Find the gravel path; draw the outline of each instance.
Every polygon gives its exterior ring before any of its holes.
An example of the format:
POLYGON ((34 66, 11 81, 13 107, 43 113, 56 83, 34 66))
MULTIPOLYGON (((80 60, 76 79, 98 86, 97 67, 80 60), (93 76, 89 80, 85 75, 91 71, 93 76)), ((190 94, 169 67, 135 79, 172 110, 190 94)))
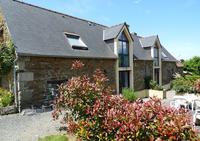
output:
POLYGON ((170 104, 170 102, 176 94, 177 93, 173 90, 169 90, 171 91, 167 91, 166 94, 166 99, 164 99, 162 100, 162 104, 165 106, 169 106, 170 104))
POLYGON ((0 141, 37 141, 38 139, 38 137, 44 136, 52 134, 55 134, 59 132, 59 127, 61 127, 62 126, 59 121, 60 120, 54 121, 52 119, 51 112, 44 112, 42 113, 36 113, 32 115, 28 115, 14 114, 12 115, 0 116, 0 141))

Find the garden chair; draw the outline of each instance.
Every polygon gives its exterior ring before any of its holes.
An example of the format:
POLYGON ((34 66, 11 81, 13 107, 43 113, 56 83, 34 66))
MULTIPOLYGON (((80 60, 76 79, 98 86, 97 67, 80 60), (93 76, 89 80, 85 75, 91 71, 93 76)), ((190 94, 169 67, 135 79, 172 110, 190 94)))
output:
POLYGON ((200 99, 196 99, 192 101, 192 111, 199 110, 200 110, 200 99))
POLYGON ((188 109, 189 107, 189 103, 185 98, 181 97, 175 97, 175 99, 174 97, 172 101, 170 101, 170 107, 173 107, 177 109, 182 108, 188 109))
POLYGON ((200 109, 197 109, 194 114, 193 117, 193 122, 194 126, 199 125, 200 125, 200 109))

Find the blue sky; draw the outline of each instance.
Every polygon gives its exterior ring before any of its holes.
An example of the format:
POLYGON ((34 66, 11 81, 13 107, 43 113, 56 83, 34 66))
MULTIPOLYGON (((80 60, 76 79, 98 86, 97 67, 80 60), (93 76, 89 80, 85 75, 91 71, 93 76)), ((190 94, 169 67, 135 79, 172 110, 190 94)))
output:
POLYGON ((196 55, 200 56, 200 7, 200 0, 22 0, 25 2, 32 3, 32 4, 47 8, 74 16, 86 19, 109 26, 110 26, 125 22, 130 25, 131 32, 135 32, 142 36, 159 35, 161 43, 178 59, 188 59, 196 55))

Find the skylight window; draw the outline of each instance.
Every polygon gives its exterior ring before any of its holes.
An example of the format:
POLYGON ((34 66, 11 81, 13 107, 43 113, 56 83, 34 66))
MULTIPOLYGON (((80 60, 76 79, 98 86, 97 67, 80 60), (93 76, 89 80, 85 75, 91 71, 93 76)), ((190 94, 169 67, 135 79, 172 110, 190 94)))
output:
POLYGON ((72 34, 65 34, 67 38, 69 43, 73 49, 82 50, 88 50, 88 49, 85 43, 81 40, 80 36, 72 34))
POLYGON ((162 55, 164 58, 168 58, 166 54, 163 52, 162 51, 162 55))

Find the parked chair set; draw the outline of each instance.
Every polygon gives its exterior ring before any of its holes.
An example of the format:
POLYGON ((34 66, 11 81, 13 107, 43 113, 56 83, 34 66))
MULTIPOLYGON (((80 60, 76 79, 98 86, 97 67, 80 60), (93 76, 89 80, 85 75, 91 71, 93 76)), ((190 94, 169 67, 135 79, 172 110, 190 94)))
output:
POLYGON ((170 101, 170 107, 173 107, 178 109, 180 108, 184 108, 192 111, 193 117, 193 122, 194 126, 199 125, 200 125, 200 99, 195 95, 191 95, 187 94, 189 95, 179 96, 174 96, 172 101, 170 101))

